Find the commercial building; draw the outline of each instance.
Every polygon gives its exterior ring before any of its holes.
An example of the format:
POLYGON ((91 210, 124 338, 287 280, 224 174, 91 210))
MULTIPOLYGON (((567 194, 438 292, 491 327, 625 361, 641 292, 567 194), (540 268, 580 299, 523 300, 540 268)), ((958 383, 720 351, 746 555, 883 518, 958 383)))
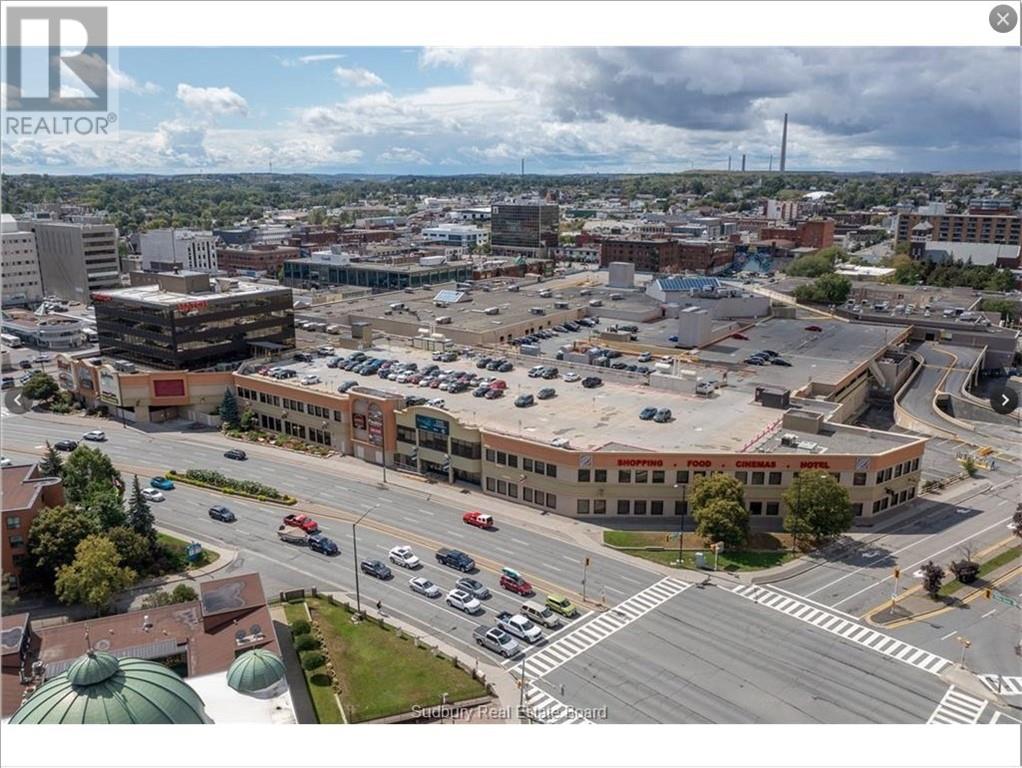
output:
POLYGON ((27 555, 27 542, 29 530, 34 519, 46 508, 60 506, 65 502, 61 478, 43 477, 37 464, 17 464, 2 468, 2 487, 3 497, 0 503, 3 515, 3 534, 4 538, 0 568, 7 585, 17 591, 22 565, 27 555))
POLYGON ((924 223, 929 225, 928 235, 933 241, 950 242, 992 243, 1015 245, 1022 245, 1022 216, 1017 212, 1005 213, 1000 210, 996 213, 928 214, 918 212, 910 213, 899 213, 896 218, 895 229, 896 243, 908 242, 916 235, 913 231, 916 226, 924 223))
POLYGON ((89 303, 92 291, 121 286, 121 276, 118 252, 118 229, 107 224, 80 224, 37 220, 19 220, 19 228, 34 233, 44 293, 58 296, 65 299, 89 303))
POLYGON ((831 219, 812 219, 799 222, 792 226, 766 226, 759 228, 759 241, 778 240, 788 240, 797 248, 810 248, 818 250, 832 246, 834 242, 835 221, 831 219))
POLYGON ((315 288, 331 285, 350 285, 368 288, 375 292, 390 291, 434 285, 450 282, 462 282, 472 279, 473 266, 471 261, 449 261, 444 257, 424 257, 412 263, 395 263, 391 261, 379 261, 361 260, 351 254, 334 250, 313 252, 309 257, 286 261, 283 266, 283 284, 294 287, 315 288))
POLYGON ((146 271, 169 271, 180 269, 213 273, 218 270, 216 239, 212 233, 193 230, 171 228, 151 230, 140 234, 141 268, 146 271))
POLYGON ((491 250, 494 255, 515 255, 538 256, 543 249, 557 247, 559 239, 559 229, 560 209, 559 205, 540 202, 519 202, 515 203, 494 203, 491 207, 491 250))
POLYGON ((959 242, 936 241, 925 237, 913 237, 910 245, 909 254, 913 259, 942 264, 971 264, 977 266, 994 266, 1006 269, 1018 269, 1020 265, 1020 245, 995 243, 959 242))
POLYGON ((662 238, 657 239, 607 238, 601 244, 601 267, 606 267, 613 262, 622 262, 634 264, 636 270, 646 272, 663 272, 677 269, 680 261, 679 250, 679 241, 662 238))
POLYGON ((10 309, 5 311, 0 323, 3 333, 14 335, 30 346, 51 350, 81 347, 86 341, 84 336, 85 322, 67 315, 39 315, 25 309, 10 309))
POLYGON ((204 272, 159 273, 156 283, 93 293, 100 350, 105 355, 137 361, 160 368, 191 370, 226 364, 260 354, 293 348, 295 340, 292 291, 288 288, 254 284, 225 278, 212 280, 204 272))
POLYGON ((267 273, 274 277, 287 260, 297 258, 300 254, 299 248, 271 243, 257 243, 246 247, 229 247, 220 249, 218 253, 218 264, 220 269, 230 274, 239 273, 267 273))
POLYGON ((488 231, 482 228, 470 225, 448 224, 442 224, 422 229, 422 236, 428 241, 460 248, 472 249, 480 247, 488 241, 488 231))
POLYGON ((0 249, 2 281, 2 303, 4 307, 36 304, 42 300, 43 292, 35 236, 32 232, 19 230, 16 220, 10 214, 3 214, 0 218, 0 249))

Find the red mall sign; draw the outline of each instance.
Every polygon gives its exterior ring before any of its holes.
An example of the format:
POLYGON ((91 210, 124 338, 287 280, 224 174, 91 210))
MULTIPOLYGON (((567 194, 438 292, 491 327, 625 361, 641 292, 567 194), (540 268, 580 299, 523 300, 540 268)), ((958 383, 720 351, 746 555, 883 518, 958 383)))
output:
POLYGON ((663 459, 618 459, 617 465, 620 467, 663 467, 663 459))

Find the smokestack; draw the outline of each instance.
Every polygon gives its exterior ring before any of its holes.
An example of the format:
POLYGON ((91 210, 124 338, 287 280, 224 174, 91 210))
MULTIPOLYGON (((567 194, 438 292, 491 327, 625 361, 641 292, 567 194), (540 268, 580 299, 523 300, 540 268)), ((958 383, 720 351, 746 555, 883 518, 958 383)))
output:
POLYGON ((525 173, 524 158, 522 158, 521 161, 521 176, 524 178, 525 173))
POLYGON ((741 171, 744 172, 746 171, 746 154, 742 153, 741 164, 741 171))
POLYGON ((772 172, 772 168, 773 156, 771 153, 769 160, 769 163, 768 170, 772 172))
POLYGON ((785 171, 786 159, 787 125, 788 127, 788 115, 786 112, 784 115, 780 161, 779 171, 783 173, 785 171))
POLYGON ((732 157, 733 156, 729 155, 728 160, 728 172, 731 172, 732 168, 732 157))

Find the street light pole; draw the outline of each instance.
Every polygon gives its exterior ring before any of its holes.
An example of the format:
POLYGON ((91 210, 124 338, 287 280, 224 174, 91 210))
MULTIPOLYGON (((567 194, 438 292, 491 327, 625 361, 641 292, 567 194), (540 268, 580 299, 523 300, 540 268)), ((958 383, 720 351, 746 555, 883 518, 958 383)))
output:
POLYGON ((792 553, 797 555, 797 546, 798 524, 800 510, 802 483, 801 473, 799 473, 795 479, 797 486, 796 504, 794 512, 795 518, 795 522, 792 528, 792 553))
POLYGON ((686 502, 686 496, 687 486, 675 483, 674 489, 681 487, 682 491, 682 515, 680 516, 679 531, 678 564, 679 568, 683 568, 683 544, 684 524, 685 512, 687 511, 685 506, 686 502))
POLYGON ((357 551, 357 534, 356 529, 358 524, 375 509, 381 505, 377 504, 372 506, 361 515, 356 521, 352 523, 353 559, 355 577, 357 613, 361 616, 360 589, 360 583, 359 579, 360 569, 357 551))

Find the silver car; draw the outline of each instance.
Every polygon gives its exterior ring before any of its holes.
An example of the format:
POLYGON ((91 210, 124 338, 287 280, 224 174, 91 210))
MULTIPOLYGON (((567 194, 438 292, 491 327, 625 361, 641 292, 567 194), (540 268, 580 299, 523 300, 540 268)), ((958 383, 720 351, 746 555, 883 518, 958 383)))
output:
POLYGON ((456 580, 455 587, 468 593, 474 597, 481 600, 486 599, 490 597, 490 591, 480 581, 467 577, 456 580))
POLYGON ((412 591, 432 599, 441 595, 441 590, 431 581, 423 577, 416 577, 409 580, 409 585, 412 591))

